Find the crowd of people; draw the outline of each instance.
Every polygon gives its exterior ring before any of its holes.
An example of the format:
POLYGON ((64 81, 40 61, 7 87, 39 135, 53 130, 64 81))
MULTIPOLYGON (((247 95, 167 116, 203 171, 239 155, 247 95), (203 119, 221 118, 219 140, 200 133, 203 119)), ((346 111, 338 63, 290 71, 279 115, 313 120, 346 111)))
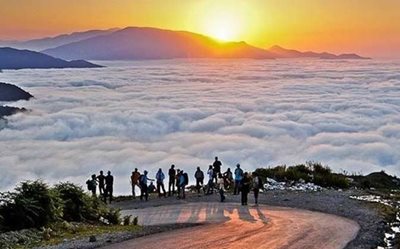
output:
MULTIPOLYGON (((222 174, 222 164, 216 156, 215 161, 208 167, 207 174, 208 180, 205 185, 205 174, 198 166, 194 175, 196 181, 195 188, 199 196, 202 193, 206 195, 210 195, 217 191, 219 192, 221 202, 224 202, 226 198, 225 195, 226 191, 233 190, 233 195, 237 195, 241 194, 241 205, 247 205, 248 194, 253 190, 255 199, 255 204, 258 204, 258 194, 263 185, 261 178, 255 172, 251 174, 242 170, 240 164, 236 164, 236 168, 233 173, 229 167, 222 174)), ((175 196, 179 199, 186 199, 185 190, 189 183, 189 175, 181 169, 175 169, 175 165, 171 165, 168 171, 168 192, 166 189, 164 183, 166 176, 160 167, 156 173, 154 179, 149 178, 147 169, 140 173, 136 167, 130 176, 130 180, 133 198, 136 198, 136 189, 140 190, 140 200, 148 201, 149 193, 157 192, 159 198, 175 196), (157 183, 154 186, 153 182, 157 183)), ((109 170, 106 177, 103 175, 103 171, 100 171, 100 176, 92 175, 92 178, 87 181, 88 189, 96 196, 97 184, 101 195, 106 203, 107 198, 112 202, 113 184, 114 179, 109 170)))

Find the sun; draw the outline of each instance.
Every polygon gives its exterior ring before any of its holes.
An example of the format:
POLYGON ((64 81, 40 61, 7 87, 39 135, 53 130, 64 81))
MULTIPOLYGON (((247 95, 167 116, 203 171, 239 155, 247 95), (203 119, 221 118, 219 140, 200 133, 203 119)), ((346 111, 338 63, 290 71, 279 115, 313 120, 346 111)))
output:
POLYGON ((208 31, 207 33, 211 36, 219 40, 223 41, 227 41, 234 40, 238 39, 240 25, 239 20, 231 15, 225 14, 223 14, 210 19, 208 22, 208 28, 207 26, 208 31))
POLYGON ((234 8, 224 5, 220 5, 214 6, 208 8, 201 18, 203 25, 203 29, 205 34, 222 41, 231 41, 239 39, 244 27, 243 26, 244 24, 243 15, 240 11, 240 9, 234 8))

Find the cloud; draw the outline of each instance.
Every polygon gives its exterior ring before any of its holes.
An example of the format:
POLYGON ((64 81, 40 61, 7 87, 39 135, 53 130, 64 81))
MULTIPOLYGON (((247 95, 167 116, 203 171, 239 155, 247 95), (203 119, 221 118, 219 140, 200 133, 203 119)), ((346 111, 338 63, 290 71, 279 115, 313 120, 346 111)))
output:
POLYGON ((0 168, 2 172, 0 190, 8 190, 21 180, 41 178, 49 182, 70 181, 84 185, 86 178, 100 170, 111 170, 115 176, 116 193, 130 193, 129 178, 130 172, 136 167, 142 171, 147 169, 152 177, 160 167, 166 171, 172 163, 187 171, 192 176, 196 167, 201 166, 204 170, 212 162, 214 156, 219 156, 223 163, 223 170, 239 163, 247 170, 280 164, 293 164, 314 160, 327 164, 336 170, 367 173, 378 170, 385 170, 390 173, 400 175, 400 98, 400 79, 393 62, 347 61, 334 62, 314 60, 294 61, 290 60, 274 61, 242 60, 175 60, 167 61, 113 63, 110 67, 98 69, 34 70, 6 71, 0 74, 0 81, 15 83, 32 93, 36 98, 29 102, 15 103, 30 108, 32 112, 11 116, 5 129, 0 130, 0 168))

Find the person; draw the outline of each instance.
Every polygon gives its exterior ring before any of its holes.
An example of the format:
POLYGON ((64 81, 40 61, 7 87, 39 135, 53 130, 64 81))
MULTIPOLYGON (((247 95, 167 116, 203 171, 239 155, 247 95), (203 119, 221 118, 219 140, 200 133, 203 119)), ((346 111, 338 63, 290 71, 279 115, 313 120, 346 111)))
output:
POLYGON ((92 196, 96 196, 96 191, 97 185, 96 176, 97 175, 93 174, 90 179, 89 178, 86 182, 88 190, 92 192, 92 196))
POLYGON ((143 200, 144 197, 146 201, 148 201, 148 197, 149 189, 147 183, 147 181, 153 181, 153 180, 147 177, 148 172, 145 170, 143 174, 143 175, 140 176, 139 181, 141 191, 140 200, 143 200))
POLYGON ((156 176, 157 190, 159 198, 163 195, 165 197, 166 197, 166 193, 164 185, 164 181, 165 177, 164 173, 163 173, 161 168, 159 168, 158 173, 157 171, 156 176), (163 191, 163 194, 161 194, 161 187, 163 191))
POLYGON ((112 176, 110 171, 108 171, 106 176, 105 177, 105 187, 104 202, 106 202, 106 198, 109 197, 109 201, 111 204, 113 197, 113 184, 114 180, 113 176, 112 176))
POLYGON ((233 175, 229 167, 226 172, 223 173, 223 176, 225 181, 225 185, 226 189, 230 189, 232 185, 233 181, 233 175))
POLYGON ((243 178, 243 171, 240 167, 240 164, 237 164, 237 168, 236 168, 234 173, 235 175, 234 191, 234 195, 235 195, 239 194, 240 188, 240 184, 243 178))
POLYGON ((177 188, 178 197, 179 199, 180 187, 179 183, 180 179, 181 173, 180 169, 177 169, 175 179, 175 184, 177 188))
POLYGON ((204 175, 203 171, 201 171, 200 167, 197 167, 197 169, 194 176, 196 180, 196 186, 198 193, 199 194, 200 194, 200 190, 204 183, 204 175))
POLYGON ((169 177, 168 196, 171 196, 171 188, 172 190, 172 195, 176 194, 175 193, 175 188, 176 176, 175 165, 171 165, 171 168, 170 168, 168 173, 169 177))
POLYGON ((248 198, 248 194, 250 191, 251 180, 247 172, 246 172, 243 177, 241 181, 241 204, 243 205, 247 205, 248 198))
POLYGON ((156 191, 156 187, 154 185, 152 181, 151 181, 149 186, 148 187, 148 193, 154 193, 156 191))
POLYGON ((105 177, 102 170, 100 171, 100 175, 97 176, 97 180, 99 184, 99 191, 100 195, 104 195, 105 191, 105 177))
POLYGON ((225 183, 223 176, 220 172, 218 175, 218 181, 217 183, 219 187, 220 199, 221 202, 224 202, 225 198, 224 191, 225 191, 224 187, 225 183))
POLYGON ((213 164, 213 170, 215 182, 217 183, 217 177, 220 172, 221 174, 221 167, 222 163, 218 160, 218 157, 215 157, 215 160, 213 164))
POLYGON ((263 184, 261 179, 256 172, 253 172, 252 176, 252 184, 254 195, 255 201, 255 205, 258 205, 258 200, 259 190, 262 189, 263 189, 263 184))
POLYGON ((135 188, 137 185, 140 190, 140 187, 139 183, 140 173, 136 167, 135 169, 132 173, 131 177, 130 178, 132 179, 130 179, 132 190, 132 195, 135 200, 136 198, 135 188))
POLYGON ((188 183, 188 174, 182 170, 180 171, 179 180, 179 187, 180 191, 178 193, 178 199, 183 198, 181 199, 185 199, 185 188, 188 183))
POLYGON ((206 194, 209 195, 209 194, 213 194, 213 183, 214 175, 213 166, 211 165, 209 165, 209 170, 208 168, 207 174, 209 178, 207 186, 207 190, 206 194))

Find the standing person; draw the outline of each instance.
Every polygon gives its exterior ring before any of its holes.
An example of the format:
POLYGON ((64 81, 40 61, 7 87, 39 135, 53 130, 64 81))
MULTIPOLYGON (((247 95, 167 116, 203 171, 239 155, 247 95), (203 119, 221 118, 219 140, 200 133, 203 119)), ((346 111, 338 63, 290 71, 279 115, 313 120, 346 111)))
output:
POLYGON ((230 189, 233 183, 233 175, 229 167, 226 172, 223 173, 223 176, 225 181, 225 185, 227 189, 230 189))
POLYGON ((145 169, 144 174, 140 176, 140 181, 139 179, 140 187, 141 191, 140 200, 143 200, 143 196, 147 202, 148 200, 148 187, 147 183, 148 181, 152 181, 154 180, 150 179, 147 177, 148 173, 145 169))
POLYGON ((185 199, 185 188, 188 183, 188 174, 182 170, 180 172, 179 181, 179 185, 180 193, 179 191, 178 195, 179 200, 180 198, 185 199))
POLYGON ((169 183, 168 190, 169 188, 168 195, 169 196, 171 196, 171 187, 172 189, 172 195, 176 194, 175 193, 175 188, 176 176, 175 165, 171 165, 171 168, 170 168, 168 173, 169 177, 169 183))
POLYGON ((136 198, 135 187, 138 186, 140 190, 139 180, 140 176, 140 173, 136 167, 134 171, 133 171, 131 176, 130 179, 132 190, 132 195, 135 200, 136 198))
POLYGON ((225 193, 225 191, 224 187, 225 183, 223 176, 220 172, 218 175, 218 181, 217 183, 219 187, 220 199, 221 202, 224 202, 225 198, 224 191, 225 193))
POLYGON ((96 191, 97 185, 96 176, 97 175, 93 174, 90 179, 89 178, 86 182, 88 190, 92 192, 92 196, 95 197, 96 195, 96 191))
POLYGON ((178 198, 179 200, 180 187, 180 183, 179 185, 181 173, 180 169, 177 169, 175 179, 175 184, 177 188, 178 198))
POLYGON ((200 193, 200 189, 202 185, 203 187, 204 181, 204 175, 203 171, 201 171, 200 167, 197 167, 197 169, 194 176, 196 180, 196 186, 198 193, 199 195, 200 193))
POLYGON ((242 205, 247 205, 248 198, 248 194, 250 191, 251 184, 251 180, 247 172, 244 175, 244 176, 241 181, 241 201, 242 205))
POLYGON ((97 176, 97 180, 99 184, 99 191, 100 195, 104 195, 105 191, 105 177, 102 170, 100 171, 100 175, 97 176))
POLYGON ((213 166, 211 165, 209 165, 209 170, 208 168, 207 174, 209 178, 208 182, 207 193, 206 193, 207 195, 212 194, 213 194, 213 190, 214 186, 213 181, 214 175, 213 166))
POLYGON ((253 176, 252 180, 252 184, 254 195, 255 201, 255 205, 258 205, 258 200, 259 190, 263 188, 263 184, 261 179, 256 172, 253 172, 252 175, 253 176))
POLYGON ((234 191, 234 195, 235 195, 239 194, 240 186, 240 184, 243 178, 243 171, 240 167, 240 164, 237 164, 237 168, 236 168, 234 173, 235 175, 234 191))
POLYGON ((113 176, 112 176, 110 171, 108 171, 106 176, 105 179, 106 186, 105 191, 106 194, 104 198, 104 199, 106 203, 106 198, 109 197, 109 201, 111 204, 113 197, 113 184, 114 180, 113 176))
POLYGON ((157 171, 156 176, 157 190, 159 198, 163 195, 165 197, 166 197, 166 193, 164 185, 164 181, 165 177, 164 173, 163 173, 161 168, 159 168, 158 173, 157 171), (162 195, 161 192, 161 187, 163 191, 163 193, 162 195))
POLYGON ((217 182, 217 177, 220 172, 221 174, 221 167, 222 163, 218 160, 218 157, 215 157, 215 160, 213 164, 213 171, 216 184, 217 182))

